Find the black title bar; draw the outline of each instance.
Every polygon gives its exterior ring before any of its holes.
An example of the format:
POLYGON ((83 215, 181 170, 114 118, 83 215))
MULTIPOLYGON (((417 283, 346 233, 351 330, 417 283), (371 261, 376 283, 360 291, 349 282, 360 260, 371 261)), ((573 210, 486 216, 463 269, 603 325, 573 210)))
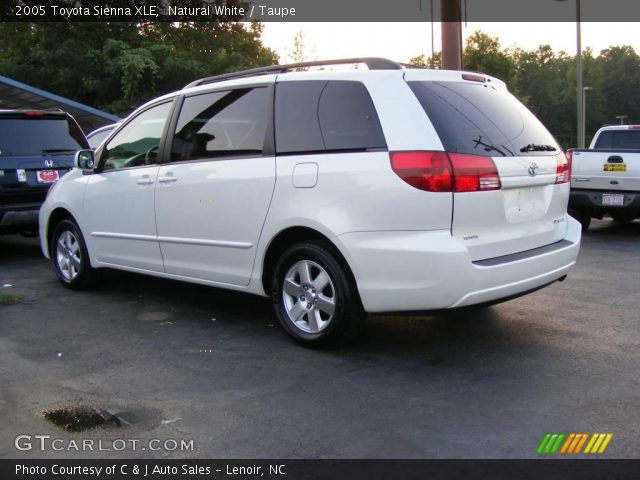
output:
POLYGON ((612 479, 623 480, 640 478, 640 460, 569 460, 357 460, 132 460, 0 460, 0 479, 5 480, 75 480, 96 479, 103 480, 116 479, 139 480, 147 479, 168 480, 180 479, 189 480, 245 480, 249 479, 278 480, 392 480, 396 479, 409 480, 463 480, 488 479, 595 480, 612 479))
MULTIPOLYGON (((456 19, 443 17, 441 11, 441 0, 170 0, 52 0, 4 0, 0 9, 0 21, 17 21, 32 22, 53 21, 60 22, 95 21, 132 22, 155 21, 187 21, 210 22, 230 21, 341 22, 430 22, 452 21, 456 19)), ((473 22, 575 22, 577 17, 577 3, 580 3, 580 16, 582 22, 640 22, 640 1, 632 0, 447 0, 461 2, 462 21, 473 22)))

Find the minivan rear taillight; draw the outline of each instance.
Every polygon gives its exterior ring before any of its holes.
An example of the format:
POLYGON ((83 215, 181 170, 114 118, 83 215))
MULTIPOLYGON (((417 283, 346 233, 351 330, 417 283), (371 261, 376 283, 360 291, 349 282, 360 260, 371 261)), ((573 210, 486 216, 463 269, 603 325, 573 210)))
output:
POLYGON ((454 153, 450 154, 440 151, 421 151, 419 152, 391 152, 391 166, 395 173, 407 183, 421 190, 433 192, 469 192, 501 189, 499 174, 493 160, 489 157, 454 153))
POLYGON ((572 151, 568 150, 566 154, 562 153, 556 155, 556 161, 557 165, 556 172, 556 184, 568 183, 570 181, 571 169, 572 151))
POLYGON ((450 192, 452 189, 452 179, 451 164, 446 153, 439 151, 431 151, 408 152, 391 152, 391 165, 394 172, 403 180, 410 185, 421 190, 433 192, 450 192))
POLYGON ((497 190, 501 188, 501 184, 498 172, 494 162, 490 157, 462 154, 449 154, 453 169, 454 181, 454 192, 466 192, 492 190, 497 190))

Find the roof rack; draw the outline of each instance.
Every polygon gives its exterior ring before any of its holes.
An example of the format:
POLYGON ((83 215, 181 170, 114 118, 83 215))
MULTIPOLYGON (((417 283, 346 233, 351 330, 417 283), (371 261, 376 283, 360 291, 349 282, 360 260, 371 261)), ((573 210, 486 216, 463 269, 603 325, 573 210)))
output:
POLYGON ((32 112, 55 113, 66 113, 65 111, 58 107, 36 108, 38 107, 30 108, 26 108, 0 108, 0 112, 7 113, 19 113, 32 112))
POLYGON ((330 60, 302 62, 282 65, 275 65, 257 68, 213 76, 200 79, 188 84, 183 88, 188 88, 211 83, 237 78, 274 73, 283 73, 295 69, 319 66, 324 66, 350 64, 365 64, 371 70, 396 70, 404 68, 400 64, 384 58, 370 57, 364 57, 362 58, 354 58, 330 60))
POLYGON ((407 63, 399 63, 399 65, 407 69, 429 69, 429 67, 427 66, 418 65, 407 63))

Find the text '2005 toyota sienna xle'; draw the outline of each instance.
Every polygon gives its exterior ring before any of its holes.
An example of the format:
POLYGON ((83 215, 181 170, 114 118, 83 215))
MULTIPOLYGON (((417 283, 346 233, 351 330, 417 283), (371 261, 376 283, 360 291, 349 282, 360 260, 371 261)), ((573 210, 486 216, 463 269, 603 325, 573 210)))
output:
POLYGON ((570 165, 556 142, 540 122, 496 78, 463 72, 408 69, 382 58, 313 63, 366 63, 370 69, 293 71, 291 66, 270 67, 208 78, 150 102, 133 112, 95 152, 78 152, 75 169, 53 187, 40 213, 42 251, 52 262, 63 285, 79 289, 90 286, 99 268, 113 268, 271 296, 280 324, 296 341, 311 345, 335 344, 354 335, 367 313, 438 310, 493 302, 523 294, 564 278, 575 263, 580 245, 580 225, 566 213, 569 191, 570 165))

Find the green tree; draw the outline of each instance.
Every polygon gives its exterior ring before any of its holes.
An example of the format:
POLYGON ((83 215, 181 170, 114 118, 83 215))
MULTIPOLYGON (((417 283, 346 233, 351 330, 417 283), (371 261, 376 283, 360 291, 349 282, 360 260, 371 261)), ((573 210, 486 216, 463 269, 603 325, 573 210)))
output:
POLYGON ((304 62, 309 60, 308 56, 305 50, 305 41, 303 32, 299 31, 294 35, 293 42, 293 47, 291 52, 288 56, 290 61, 293 63, 297 63, 304 62))
POLYGON ((467 70, 479 72, 494 76, 506 82, 510 87, 514 87, 514 82, 516 70, 516 64, 513 56, 508 50, 502 49, 498 39, 480 31, 476 31, 467 38, 463 56, 463 68, 467 70))
POLYGON ((549 45, 540 45, 537 50, 529 51, 517 50, 514 54, 516 63, 515 84, 513 91, 551 131, 561 144, 571 145, 571 141, 575 138, 575 123, 574 116, 575 107, 570 107, 575 104, 575 94, 571 95, 571 85, 568 76, 572 59, 563 52, 556 54, 549 45))
MULTIPOLYGON (((583 52, 582 60, 583 62, 583 85, 588 89, 585 93, 585 105, 584 103, 586 121, 585 128, 585 140, 587 147, 595 133, 604 123, 610 123, 607 117, 607 105, 608 103, 603 85, 603 73, 602 65, 598 57, 594 57, 593 52, 590 48, 586 48, 583 52)), ((573 87, 575 90, 575 83, 573 87)))
POLYGON ((409 64, 427 68, 437 69, 441 68, 442 64, 442 56, 441 52, 435 52, 434 56, 427 57, 423 54, 410 58, 409 64))
POLYGON ((640 58, 631 46, 615 46, 601 51, 597 61, 602 81, 601 88, 606 98, 605 109, 603 113, 603 120, 607 123, 617 123, 616 116, 621 115, 627 115, 627 123, 634 123, 640 121, 640 91, 638 87, 640 83, 640 58))
POLYGON ((0 23, 0 71, 3 75, 101 109, 123 116, 143 102, 162 94, 178 89, 197 78, 249 68, 277 63, 277 55, 261 43, 262 25, 255 22, 246 27, 240 22, 187 23, 150 22, 146 23, 0 23))

